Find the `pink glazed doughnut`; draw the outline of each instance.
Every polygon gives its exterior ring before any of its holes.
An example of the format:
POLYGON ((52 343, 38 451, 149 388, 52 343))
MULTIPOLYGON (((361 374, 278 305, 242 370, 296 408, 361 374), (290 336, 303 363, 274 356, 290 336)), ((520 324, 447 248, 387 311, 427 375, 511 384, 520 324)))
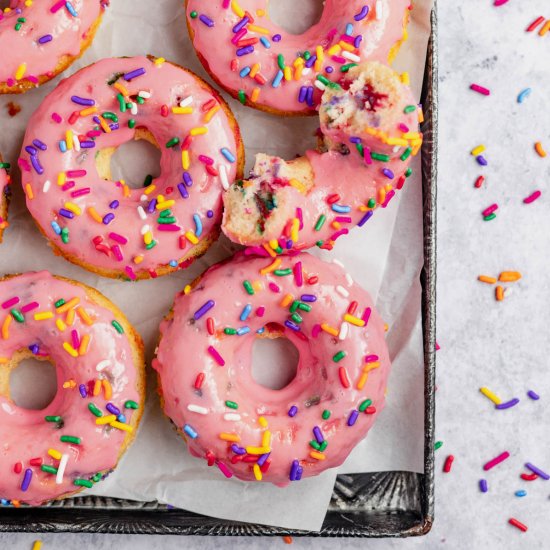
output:
POLYGON ((0 66, 0 93, 21 93, 47 82, 66 69, 77 59, 90 44, 100 23, 103 13, 110 0, 10 0, 9 7, 0 12, 0 50, 2 54, 0 66))
POLYGON ((62 82, 45 99, 32 116, 27 128, 19 161, 28 209, 56 252, 72 262, 103 276, 135 280, 159 276, 187 266, 217 239, 222 216, 222 192, 243 171, 244 153, 238 125, 227 105, 213 89, 189 71, 158 58, 136 57, 105 59, 83 69, 62 82), (160 177, 146 178, 145 187, 131 189, 126 182, 111 180, 110 159, 116 148, 133 139, 146 139, 161 150, 160 177))
POLYGON ((53 499, 63 498, 97 483, 112 470, 133 439, 141 416, 145 393, 145 370, 142 341, 119 309, 96 290, 79 283, 43 272, 4 277, 0 283, 0 498, 17 506, 21 503, 38 505, 53 499), (25 409, 16 405, 10 397, 10 375, 20 362, 30 357, 55 364, 57 377, 57 392, 52 402, 42 410, 25 409))
POLYGON ((337 85, 340 78, 356 63, 367 60, 391 62, 405 39, 411 0, 326 0, 320 21, 301 35, 290 34, 269 19, 268 0, 186 0, 187 22, 193 44, 200 60, 213 79, 229 93, 244 104, 266 111, 285 116, 314 114, 324 88, 337 85))
POLYGON ((190 453, 216 465, 226 477, 234 476, 247 481, 266 481, 282 486, 341 464, 359 441, 365 437, 384 405, 390 361, 384 337, 384 326, 368 293, 356 284, 337 262, 326 263, 306 253, 270 260, 241 253, 227 262, 214 266, 176 298, 173 309, 160 326, 161 339, 153 365, 159 375, 164 410, 187 442, 190 453), (295 378, 283 389, 273 390, 255 383, 251 373, 251 351, 255 338, 273 338, 286 337, 296 346, 300 355, 295 378))

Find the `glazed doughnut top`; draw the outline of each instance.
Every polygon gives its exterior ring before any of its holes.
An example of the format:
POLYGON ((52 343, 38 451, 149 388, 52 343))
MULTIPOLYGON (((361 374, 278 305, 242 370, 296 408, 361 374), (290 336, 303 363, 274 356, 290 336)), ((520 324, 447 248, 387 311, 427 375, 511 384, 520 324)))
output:
POLYGON ((62 82, 46 98, 29 121, 19 162, 23 175, 22 182, 27 198, 27 206, 43 232, 68 259, 102 275, 132 279, 156 276, 156 269, 174 270, 191 262, 196 251, 216 236, 222 216, 222 191, 238 174, 243 162, 238 128, 222 99, 205 83, 193 74, 160 58, 136 57, 105 59, 81 70, 62 82), (130 189, 130 182, 112 181, 98 172, 97 161, 103 154, 135 138, 141 132, 150 136, 161 150, 160 176, 145 182, 145 187, 130 189))
POLYGON ((228 261, 210 268, 188 293, 177 296, 172 313, 160 326, 161 339, 153 367, 159 372, 165 411, 184 435, 191 453, 217 466, 227 478, 234 475, 244 480, 261 480, 284 485, 341 464, 356 444, 365 436, 383 407, 390 360, 384 337, 384 326, 367 292, 357 285, 339 264, 324 262, 306 253, 282 258, 248 257, 243 253, 228 261), (256 337, 287 337, 297 348, 300 356, 295 377, 285 388, 274 390, 257 383, 252 376, 252 346, 256 337))
POLYGON ((0 83, 5 83, 10 87, 23 78, 38 84, 38 78, 55 72, 62 56, 78 56, 84 39, 88 30, 102 13, 109 0, 71 0, 67 2, 59 0, 11 0, 9 8, 0 13, 0 50, 2 54, 0 66, 0 83))

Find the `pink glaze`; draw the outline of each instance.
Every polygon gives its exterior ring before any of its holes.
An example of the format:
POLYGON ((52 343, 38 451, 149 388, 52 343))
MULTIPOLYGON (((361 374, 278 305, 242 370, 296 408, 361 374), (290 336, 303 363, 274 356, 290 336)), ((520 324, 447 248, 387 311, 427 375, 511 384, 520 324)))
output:
POLYGON ((18 351, 36 345, 35 355, 48 357, 56 367, 58 390, 54 400, 43 410, 29 410, 18 407, 5 395, 0 395, 0 497, 36 505, 78 490, 74 479, 89 479, 99 472, 107 472, 115 467, 127 432, 113 427, 96 425, 96 418, 87 407, 91 402, 107 416, 106 404, 110 402, 120 409, 127 423, 132 423, 133 410, 123 406, 129 400, 137 402, 139 398, 137 372, 133 362, 131 345, 126 334, 119 334, 111 323, 116 318, 113 312, 96 304, 87 296, 85 288, 55 278, 46 271, 22 275, 0 282, 0 317, 3 328, 13 308, 23 313, 25 319, 22 324, 13 319, 0 339, 0 357, 8 360, 18 351), (76 296, 80 301, 76 308, 82 307, 93 320, 92 326, 83 322, 77 310, 73 324, 61 332, 55 320, 67 321, 67 313, 56 313, 55 302, 62 298, 68 302, 76 296), (51 448, 69 456, 62 483, 56 484, 56 475, 42 471, 40 466, 30 466, 30 459, 41 458, 44 465, 58 467, 59 462, 47 454, 51 448), (75 346, 71 331, 76 331, 80 340, 87 334, 90 338, 87 352, 74 358, 62 347, 65 341, 75 346), (103 391, 95 397, 90 396, 93 380, 108 379, 112 388, 112 398, 106 399, 103 391), (82 439, 80 445, 61 442, 60 437, 66 435, 76 436, 82 439), (26 469, 32 470, 31 483, 25 492, 21 488, 26 469), (49 319, 36 321, 35 314, 50 311, 55 315, 49 319), (62 416, 62 423, 44 421, 46 416, 62 416), (87 388, 87 395, 84 399, 79 390, 81 383, 87 388), (19 462, 22 469, 21 474, 14 471, 19 462))
POLYGON ((20 66, 24 64, 25 68, 22 78, 37 84, 38 77, 46 76, 50 77, 54 72, 61 57, 65 55, 78 56, 81 50, 82 42, 86 39, 88 31, 109 3, 109 0, 71 0, 71 4, 78 16, 73 16, 64 3, 53 0, 34 0, 29 7, 24 0, 11 0, 10 5, 11 10, 0 14, 0 52, 2 52, 2 61, 0 65, 0 83, 7 83, 9 87, 16 84, 16 75, 20 66), (19 30, 15 30, 18 17, 26 19, 19 30), (51 40, 46 39, 50 36, 51 40))
MULTIPOLYGON (((2 157, 0 154, 0 205, 2 205, 7 198, 9 194, 9 178, 7 172, 8 164, 2 161, 2 157)), ((3 219, 0 211, 0 239, 3 231, 7 226, 7 220, 3 219)))
MULTIPOLYGON (((155 62, 145 57, 103 59, 63 81, 46 98, 32 117, 27 128, 20 160, 23 188, 30 182, 33 198, 27 193, 27 206, 38 224, 63 252, 95 268, 114 271, 131 279, 141 276, 155 276, 158 267, 177 269, 186 255, 191 255, 196 248, 195 235, 199 242, 217 232, 222 216, 222 171, 230 183, 236 177, 239 160, 235 134, 221 105, 223 101, 215 92, 191 73, 169 63, 155 62), (127 125, 132 118, 138 128, 146 128, 153 134, 161 150, 161 173, 148 188, 130 189, 120 183, 101 180, 95 165, 95 156, 99 150, 120 145, 134 138, 134 130, 127 125), (107 83, 117 73, 126 74, 142 68, 147 72, 128 81, 122 75, 118 80, 134 100, 137 93, 151 94, 142 105, 136 105, 137 113, 121 112, 117 98, 118 90, 107 83), (60 151, 60 142, 66 140, 67 130, 79 136, 80 141, 93 145, 91 149, 60 151), (117 114, 119 128, 106 133, 92 118, 107 111, 117 114), (71 118, 72 113, 87 109, 71 100, 73 96, 93 100, 99 112, 71 118), (172 111, 181 101, 190 97, 191 114, 176 114, 172 111), (69 219, 59 213, 68 203, 76 205, 80 213, 69 219), (53 225, 69 231, 69 242, 65 244, 53 225), (207 133, 186 139, 194 128, 206 128, 207 133), (184 169, 182 145, 188 150, 190 167, 184 169), (44 152, 32 142, 38 138, 48 148, 44 152), (169 149, 165 144, 177 137, 180 142, 169 149), (147 234, 157 244, 147 250, 147 234), (236 161, 229 161, 221 152, 226 149, 236 161), (34 157, 43 168, 43 174, 32 162, 34 157), (204 105, 213 106, 214 112, 203 112, 204 105), (194 218, 198 215, 202 228, 201 235, 194 218), (170 223, 158 223, 165 215, 170 223)), ((113 124, 113 120, 105 119, 104 124, 113 124)))
POLYGON ((277 269, 293 269, 292 274, 284 276, 260 271, 271 265, 271 259, 238 255, 233 259, 209 269, 190 293, 176 297, 172 318, 161 323, 161 340, 153 366, 160 374, 165 412, 179 428, 184 431, 190 452, 218 466, 227 477, 234 475, 243 480, 254 480, 260 477, 254 471, 254 460, 269 452, 262 470, 262 480, 285 486, 289 482, 293 461, 297 461, 304 472, 297 477, 309 477, 342 463, 356 444, 363 439, 383 407, 390 362, 384 336, 384 326, 368 293, 352 281, 339 264, 323 262, 306 253, 283 258, 277 269), (283 389, 273 390, 257 384, 251 376, 251 351, 257 330, 278 330, 296 346, 300 355, 296 377, 283 389), (292 300, 284 307, 280 303, 289 294, 302 305, 311 306, 311 311, 296 310, 303 320, 297 332, 284 324, 290 320, 292 300), (309 442, 316 439, 312 432, 316 425, 329 445, 319 456, 309 442), (366 399, 372 400, 372 409, 359 413, 353 426, 348 425, 348 420, 366 399), (356 307, 353 319, 361 324, 367 319, 366 326, 355 326, 343 320, 350 307, 356 307), (246 335, 228 335, 223 332, 226 327, 238 329, 247 326, 251 331, 246 335), (211 299, 215 305, 197 320, 197 311, 211 299), (239 321, 246 304, 253 306, 246 322, 239 321), (236 447, 224 439, 222 433, 236 435, 236 447), (256 288, 253 295, 248 294, 243 285, 246 280, 256 288), (336 337, 321 329, 321 324, 331 325, 336 337), (214 321, 214 334, 210 335, 207 328, 209 317, 214 321), (226 400, 238 403, 237 409, 226 406, 226 400), (243 459, 242 449, 250 446, 264 449, 249 449, 243 459), (288 410, 297 406, 297 413, 291 418, 288 410), (330 410, 330 418, 323 420, 322 413, 330 410), (317 301, 308 301, 308 295, 314 295, 317 301), (338 352, 346 355, 338 361, 338 352))
POLYGON ((240 0, 236 2, 217 0, 187 0, 187 14, 194 46, 202 59, 206 68, 221 85, 235 96, 242 90, 246 96, 246 103, 281 112, 301 113, 314 110, 320 101, 323 84, 316 80, 319 74, 337 83, 350 61, 375 60, 387 62, 391 48, 404 37, 404 21, 411 0, 327 0, 320 21, 301 35, 291 35, 268 18, 268 0, 240 0), (310 70, 296 71, 295 63, 299 52, 309 51, 312 56, 317 54, 317 47, 322 48, 324 60, 314 63, 310 70), (280 70, 278 55, 283 55, 285 66, 291 67, 293 73, 277 84, 277 75, 280 70), (341 41, 351 44, 351 59, 342 55, 342 51, 331 51, 332 46, 338 46, 341 41), (248 32, 243 34, 242 30, 232 31, 242 20, 245 11, 255 19, 251 29, 249 22, 242 28, 248 32), (260 65, 258 76, 241 76, 241 71, 253 68, 256 63, 260 65), (256 40, 268 40, 268 48, 260 41, 244 46, 238 41, 256 40), (253 47, 252 51, 241 56, 236 53, 243 47, 253 47), (309 99, 303 97, 302 87, 311 89, 309 99), (354 25, 350 37, 345 34, 348 23, 354 25), (260 91, 256 101, 251 97, 255 88, 260 91), (364 12, 365 7, 369 8, 368 15, 358 20, 364 12), (353 44, 358 35, 362 37, 360 44, 353 44), (195 11, 199 14, 195 19, 190 15, 195 11), (273 40, 276 35, 281 37, 280 41, 273 40))

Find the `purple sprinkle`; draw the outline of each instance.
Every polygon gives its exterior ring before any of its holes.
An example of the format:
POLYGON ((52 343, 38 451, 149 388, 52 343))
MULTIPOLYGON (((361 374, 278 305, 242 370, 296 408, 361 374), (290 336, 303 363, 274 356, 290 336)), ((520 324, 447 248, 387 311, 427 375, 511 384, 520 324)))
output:
POLYGON ((325 69, 325 70, 327 74, 331 74, 334 70, 332 66, 327 66, 325 69))
POLYGON ((550 479, 550 475, 549 475, 532 464, 530 463, 525 463, 525 467, 545 480, 549 480, 550 479))
POLYGON ((309 68, 313 67, 313 66, 317 59, 317 57, 316 55, 312 55, 305 63, 305 67, 309 68))
POLYGON ((246 454, 246 449, 237 445, 238 444, 233 443, 231 446, 231 450, 236 454, 238 455, 242 455, 246 454))
POLYGON ((299 102, 301 103, 305 102, 307 94, 307 90, 308 92, 307 86, 302 86, 300 89, 298 99, 299 102))
POLYGON ((251 45, 249 45, 244 47, 236 49, 236 55, 240 57, 254 52, 254 47, 251 45))
POLYGON ((211 219, 214 215, 214 212, 212 210, 208 210, 207 213, 207 218, 211 219))
POLYGON ((281 41, 282 37, 280 34, 277 34, 273 35, 272 39, 274 42, 278 42, 281 41))
POLYGON ((306 102, 308 105, 309 106, 314 106, 313 97, 314 92, 314 88, 313 86, 309 86, 307 91, 306 102))
POLYGON ((113 130, 118 130, 119 128, 119 124, 117 123, 110 123, 109 126, 110 129, 113 130))
POLYGON ((481 155, 480 155, 476 157, 476 161, 477 161, 479 165, 483 166, 487 166, 488 164, 487 160, 481 155))
POLYGON ((87 392, 86 387, 84 384, 80 384, 79 386, 79 390, 80 394, 83 398, 86 398, 87 396, 87 392))
POLYGON ((495 405, 495 408, 499 410, 503 410, 514 407, 514 406, 518 404, 520 400, 517 398, 513 398, 513 399, 507 402, 495 405))
POLYGON ((31 146, 25 146, 25 151, 31 155, 31 156, 35 156, 37 154, 37 150, 35 147, 31 146))
POLYGON ((365 214, 358 223, 358 226, 361 227, 371 218, 374 212, 371 210, 365 213, 365 214))
POLYGON ((362 142, 361 138, 357 136, 351 136, 349 139, 350 143, 357 144, 362 142))
POLYGON ((242 28, 248 24, 250 20, 249 19, 247 16, 245 16, 232 28, 233 33, 238 33, 242 28))
POLYGON ((481 491, 481 492, 485 493, 488 491, 488 487, 487 480, 483 479, 480 479, 479 482, 479 487, 481 491))
POLYGON ((290 471, 290 476, 289 474, 290 481, 295 481, 298 470, 300 466, 299 465, 299 461, 297 460, 293 460, 292 463, 290 471))
POLYGON ((294 417, 297 414, 298 410, 297 406, 293 405, 294 406, 291 406, 288 412, 288 416, 290 417, 294 417))
POLYGON ((119 201, 115 199, 109 205, 110 208, 113 209, 117 209, 119 206, 119 201))
POLYGON ((284 324, 285 324, 285 326, 296 332, 301 330, 299 326, 296 324, 288 320, 286 320, 284 324))
POLYGON ((362 35, 357 35, 354 41, 354 47, 358 49, 361 43, 363 38, 362 35))
POLYGON ((33 141, 33 145, 43 151, 47 150, 47 147, 45 143, 38 139, 34 139, 33 141))
POLYGON ((303 469, 300 465, 296 473, 295 481, 297 481, 301 480, 303 472, 303 469))
POLYGON ((369 9, 368 5, 365 5, 361 10, 361 11, 354 16, 354 20, 356 21, 360 21, 365 18, 368 14, 369 13, 369 9))
POLYGON ((193 182, 191 175, 188 172, 184 172, 183 174, 183 178, 184 182, 188 187, 192 186, 193 182))
POLYGON ((84 98, 74 95, 72 96, 71 97, 71 101, 74 103, 84 106, 94 106, 96 102, 92 99, 84 98))
POLYGON ((324 442, 324 438, 322 433, 319 427, 317 426, 315 426, 312 431, 318 443, 321 444, 324 442))
POLYGON ((266 453, 262 455, 261 455, 257 461, 258 466, 263 466, 266 461, 269 457, 271 453, 266 453))
POLYGON ((39 350, 39 346, 36 344, 32 344, 28 346, 29 349, 34 355, 38 354, 39 350))
POLYGON ((124 75, 124 80, 129 81, 146 73, 145 69, 144 68, 140 68, 129 72, 124 75))
POLYGON ((178 189, 182 197, 182 198, 186 199, 189 198, 189 194, 184 184, 183 183, 179 183, 177 186, 178 189))
POLYGON ((40 162, 37 156, 33 155, 31 155, 30 159, 33 167, 38 174, 43 174, 44 170, 40 163, 40 162))
POLYGON ((204 14, 199 15, 199 19, 202 23, 211 28, 214 27, 214 21, 204 14))
POLYGON ((303 294, 300 299, 304 302, 315 302, 317 299, 315 295, 311 294, 303 294))
POLYGON ((44 35, 38 39, 38 43, 43 44, 47 43, 53 40, 53 36, 51 34, 47 34, 45 35, 44 35))
POLYGON ((357 410, 353 410, 350 414, 347 421, 347 425, 349 426, 353 426, 356 422, 359 415, 359 413, 357 410))
POLYGON ((109 402, 108 404, 107 402, 106 408, 108 411, 117 416, 119 416, 121 413, 120 409, 113 404, 109 402))
POLYGON ((80 143, 80 147, 86 149, 90 148, 94 148, 96 145, 94 141, 90 140, 85 140, 87 141, 81 141, 80 143))
POLYGON ((532 390, 529 390, 527 393, 527 394, 531 399, 535 400, 539 400, 540 398, 540 397, 537 393, 532 390))
POLYGON ((62 208, 59 210, 59 214, 64 217, 69 219, 73 219, 74 217, 74 213, 66 209, 62 208))
POLYGON ((203 316, 211 309, 215 306, 215 301, 211 300, 209 300, 199 308, 194 314, 194 320, 198 320, 203 316))
POLYGON ((115 217, 113 213, 107 213, 103 218, 102 222, 104 223, 102 224, 108 225, 115 217))
POLYGON ((21 485, 21 490, 25 492, 26 491, 27 491, 30 485, 32 478, 33 473, 31 469, 26 469, 24 475, 21 485))
POLYGON ((394 177, 394 172, 387 168, 384 168, 382 171, 383 175, 390 179, 394 179, 395 175, 394 177))
POLYGON ((157 199, 153 199, 149 202, 147 210, 148 212, 149 213, 153 213, 155 210, 157 202, 157 199))

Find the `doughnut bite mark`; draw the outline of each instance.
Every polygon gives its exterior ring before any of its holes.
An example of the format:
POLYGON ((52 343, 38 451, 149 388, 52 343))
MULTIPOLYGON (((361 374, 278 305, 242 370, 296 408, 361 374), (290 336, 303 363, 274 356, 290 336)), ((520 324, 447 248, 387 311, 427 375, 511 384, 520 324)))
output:
POLYGON ((326 263, 306 253, 272 259, 248 256, 242 253, 227 261, 214 266, 176 298, 173 309, 160 326, 161 338, 153 364, 159 375, 162 406, 186 442, 190 453, 219 468, 223 475, 249 481, 265 481, 283 486, 340 465, 372 426, 383 406, 390 361, 384 337, 384 326, 368 293, 357 285, 338 263, 326 263), (299 359, 295 378, 284 388, 276 390, 261 385, 252 377, 252 347, 256 338, 281 338, 288 338, 298 350, 299 359))

